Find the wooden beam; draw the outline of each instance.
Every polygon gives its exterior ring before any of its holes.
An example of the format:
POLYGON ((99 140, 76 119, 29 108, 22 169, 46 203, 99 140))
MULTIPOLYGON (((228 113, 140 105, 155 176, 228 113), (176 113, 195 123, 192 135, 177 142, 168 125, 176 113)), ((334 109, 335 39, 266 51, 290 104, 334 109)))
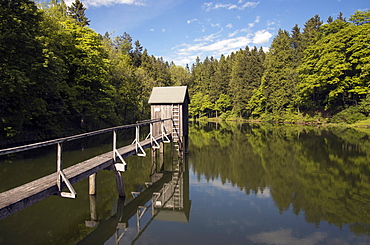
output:
POLYGON ((154 123, 169 120, 171 119, 169 118, 167 119, 160 119, 146 120, 142 122, 138 122, 135 124, 126 125, 115 127, 99 130, 68 137, 51 140, 32 144, 4 149, 0 149, 0 155, 5 155, 28 150, 43 147, 60 143, 62 143, 79 139, 96 135, 104 133, 131 128, 138 126, 149 125, 147 124, 154 123))

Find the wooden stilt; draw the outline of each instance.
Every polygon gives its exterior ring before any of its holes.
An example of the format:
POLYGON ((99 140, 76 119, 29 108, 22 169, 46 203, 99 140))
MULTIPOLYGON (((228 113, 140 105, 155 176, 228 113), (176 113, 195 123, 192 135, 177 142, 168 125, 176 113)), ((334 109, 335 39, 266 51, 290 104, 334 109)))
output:
POLYGON ((114 166, 114 169, 116 181, 119 197, 125 197, 124 185, 122 179, 120 171, 118 171, 114 166))
POLYGON ((163 156, 164 152, 164 143, 162 142, 160 142, 160 154, 162 154, 163 156))
POLYGON ((152 162, 151 171, 151 175, 155 174, 157 169, 157 150, 154 148, 152 148, 152 162))
POLYGON ((96 204, 96 196, 90 196, 89 201, 90 199, 90 212, 91 220, 93 221, 97 221, 98 217, 97 215, 96 204))
POLYGON ((185 135, 184 138, 184 148, 185 154, 188 154, 189 152, 189 139, 188 135, 185 135))
POLYGON ((159 171, 165 170, 164 169, 164 144, 162 141, 160 144, 159 160, 159 171))
POLYGON ((91 175, 89 177, 89 195, 96 195, 96 173, 91 175))

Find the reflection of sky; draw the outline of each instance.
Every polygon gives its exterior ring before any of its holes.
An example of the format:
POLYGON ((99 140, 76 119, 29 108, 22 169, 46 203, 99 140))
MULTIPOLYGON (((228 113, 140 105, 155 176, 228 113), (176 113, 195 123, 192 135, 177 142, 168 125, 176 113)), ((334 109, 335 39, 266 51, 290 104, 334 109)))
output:
POLYGON ((314 245, 319 243, 327 238, 327 234, 322 232, 316 232, 307 236, 308 237, 301 238, 297 238, 292 235, 292 230, 290 229, 280 229, 282 230, 278 230, 269 232, 263 232, 249 236, 248 237, 250 240, 256 243, 267 244, 271 244, 294 245, 314 245))
MULTIPOLYGON (((197 218, 206 220, 203 225, 210 229, 218 230, 217 227, 224 227, 218 231, 223 232, 225 236, 230 235, 231 240, 230 244, 258 244, 298 245, 329 244, 366 244, 370 245, 370 238, 364 238, 356 237, 348 231, 348 227, 338 228, 322 222, 318 228, 313 224, 309 224, 305 221, 304 214, 296 216, 290 209, 280 214, 278 209, 275 205, 269 187, 248 195, 238 187, 228 183, 222 184, 221 179, 216 179, 207 181, 203 175, 198 182, 196 174, 190 174, 190 189, 192 204, 191 217, 201 223, 197 218), (235 236, 240 238, 232 242, 235 236)), ((222 244, 217 241, 213 241, 217 244, 222 244)))
MULTIPOLYGON (((268 188, 248 195, 238 187, 228 183, 223 184, 220 179, 207 181, 204 176, 200 176, 200 180, 197 179, 197 174, 190 170, 190 195, 191 205, 189 223, 179 223, 153 219, 135 244, 203 244, 239 244, 294 245, 335 244, 345 245, 349 244, 370 245, 370 240, 366 237, 355 237, 345 225, 340 229, 325 222, 321 222, 319 227, 306 222, 303 214, 295 215, 290 208, 281 214, 276 206, 268 188)), ((128 234, 120 244, 129 244, 137 234, 135 216, 129 222, 128 234)), ((146 225, 152 217, 148 211, 141 221, 142 226, 146 225)), ((112 240, 106 244, 113 244, 112 240)))

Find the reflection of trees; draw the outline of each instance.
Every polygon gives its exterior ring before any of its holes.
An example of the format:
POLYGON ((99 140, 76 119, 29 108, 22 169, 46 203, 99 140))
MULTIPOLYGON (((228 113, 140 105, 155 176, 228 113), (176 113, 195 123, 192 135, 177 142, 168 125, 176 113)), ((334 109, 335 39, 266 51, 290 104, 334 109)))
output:
POLYGON ((218 177, 224 182, 229 182, 244 190, 248 195, 252 191, 256 192, 269 186, 274 202, 282 213, 291 207, 295 215, 304 212, 307 221, 319 225, 321 221, 326 221, 339 227, 349 224, 351 230, 357 234, 370 234, 370 179, 370 144, 369 135, 350 129, 333 128, 329 130, 310 127, 267 125, 246 125, 231 128, 218 125, 218 129, 213 131, 200 127, 191 129, 191 151, 190 160, 195 171, 205 175, 208 180, 218 177))

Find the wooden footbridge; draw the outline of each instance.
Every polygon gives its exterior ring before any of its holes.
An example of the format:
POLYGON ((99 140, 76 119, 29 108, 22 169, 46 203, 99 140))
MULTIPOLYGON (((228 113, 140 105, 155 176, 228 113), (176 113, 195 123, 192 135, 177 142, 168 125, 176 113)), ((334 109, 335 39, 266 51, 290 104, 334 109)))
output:
POLYGON ((105 129, 78 135, 32 144, 0 150, 0 155, 6 155, 28 150, 52 145, 56 145, 56 172, 13 189, 0 193, 0 220, 51 195, 58 195, 69 198, 75 198, 77 194, 73 187, 73 184, 85 178, 89 177, 89 194, 95 195, 95 181, 96 173, 104 169, 114 170, 115 174, 118 191, 119 196, 124 197, 125 194, 121 176, 121 172, 126 171, 126 163, 124 159, 132 155, 145 156, 146 154, 145 149, 149 148, 158 149, 162 143, 173 142, 176 150, 181 157, 182 150, 187 151, 188 123, 188 104, 190 101, 186 85, 178 87, 169 87, 153 88, 149 102, 151 105, 151 120, 142 121, 134 124, 105 129), (91 136, 111 132, 113 138, 112 151, 92 158, 67 168, 63 170, 62 157, 62 149, 63 143, 91 136), (131 145, 117 149, 117 136, 116 132, 122 130, 131 128, 136 128, 135 138, 131 145), (149 126, 150 128, 149 133, 145 139, 140 140, 140 127, 149 126), (66 192, 62 191, 65 189, 69 190, 66 192))
MULTIPOLYGON (((111 128, 101 130, 59 139, 0 150, 0 155, 5 155, 51 145, 56 145, 57 151, 56 172, 13 189, 0 193, 0 219, 4 218, 51 195, 59 195, 63 197, 75 198, 77 194, 72 185, 77 182, 88 177, 90 178, 89 183, 89 190, 90 194, 95 194, 95 174, 101 170, 106 169, 113 170, 115 173, 118 192, 119 196, 124 197, 125 194, 121 176, 121 172, 126 171, 126 162, 123 160, 131 155, 146 156, 145 148, 160 148, 160 142, 168 143, 175 138, 176 130, 172 133, 165 129, 164 124, 167 121, 173 121, 171 117, 168 119, 158 119, 143 121, 134 124, 111 128), (67 168, 63 170, 62 161, 62 145, 66 142, 109 132, 112 132, 113 138, 113 147, 112 151, 92 158, 67 168), (116 148, 117 136, 116 132, 120 130, 129 129, 130 128, 136 128, 135 138, 132 144, 118 149, 116 148), (143 140, 139 140, 141 126, 150 125, 150 131, 147 137, 143 140), (161 133, 158 135, 153 135, 153 128, 156 124, 160 124, 161 133), (64 189, 68 189, 68 192, 63 192, 64 189)), ((181 150, 181 142, 179 141, 175 144, 180 144, 179 152, 181 150)))

